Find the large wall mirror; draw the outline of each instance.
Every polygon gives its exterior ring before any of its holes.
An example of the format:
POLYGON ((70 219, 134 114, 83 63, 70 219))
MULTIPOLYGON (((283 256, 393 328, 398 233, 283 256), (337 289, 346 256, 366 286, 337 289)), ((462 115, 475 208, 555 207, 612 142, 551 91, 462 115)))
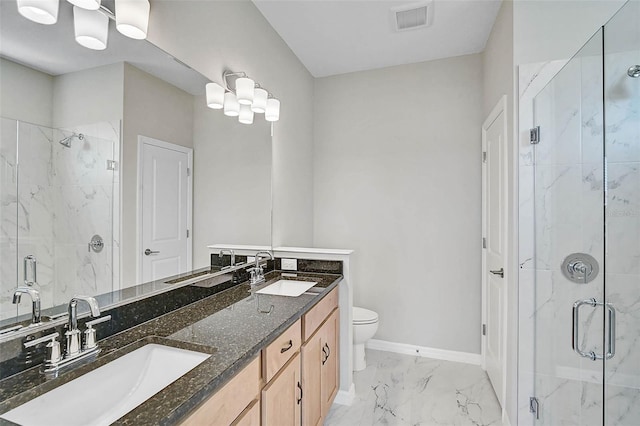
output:
MULTIPOLYGON (((30 285, 40 293, 43 309, 65 306, 74 294, 101 295, 138 285, 146 281, 209 266, 211 253, 207 245, 222 244, 271 246, 271 140, 269 123, 257 114, 253 124, 248 126, 205 106, 204 88, 209 79, 147 41, 132 40, 120 35, 110 21, 107 49, 100 51, 89 50, 75 42, 73 9, 67 1, 61 1, 56 25, 39 25, 19 15, 15 0, 0 1, 0 326, 30 317, 31 303, 12 304, 13 293, 18 286, 30 285)), ((102 4, 113 10, 113 2, 103 0, 102 4)))

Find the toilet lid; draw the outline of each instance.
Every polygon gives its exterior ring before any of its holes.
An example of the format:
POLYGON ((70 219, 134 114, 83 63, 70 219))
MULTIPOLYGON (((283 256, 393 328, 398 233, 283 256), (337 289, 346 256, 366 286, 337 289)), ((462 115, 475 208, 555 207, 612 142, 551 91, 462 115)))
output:
POLYGON ((374 323, 378 321, 378 315, 376 312, 366 309, 353 306, 353 324, 365 324, 374 323))

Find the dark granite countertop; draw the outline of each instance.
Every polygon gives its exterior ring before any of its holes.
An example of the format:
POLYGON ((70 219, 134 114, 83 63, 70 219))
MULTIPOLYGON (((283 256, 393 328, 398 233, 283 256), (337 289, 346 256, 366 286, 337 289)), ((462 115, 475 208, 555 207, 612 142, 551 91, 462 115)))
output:
MULTIPOLYGON (((267 283, 257 286, 256 290, 281 279, 308 280, 318 282, 310 292, 297 297, 290 297, 252 294, 248 284, 241 284, 122 332, 99 342, 102 351, 94 361, 80 366, 53 379, 48 379, 35 367, 0 382, 0 415, 34 398, 117 358, 147 343, 154 342, 176 347, 210 353, 211 357, 114 423, 124 425, 157 424, 168 425, 177 424, 252 360, 261 350, 296 321, 341 281, 342 276, 335 274, 300 273, 292 274, 275 271, 266 275, 267 283)), ((0 424, 9 424, 0 419, 0 424)))

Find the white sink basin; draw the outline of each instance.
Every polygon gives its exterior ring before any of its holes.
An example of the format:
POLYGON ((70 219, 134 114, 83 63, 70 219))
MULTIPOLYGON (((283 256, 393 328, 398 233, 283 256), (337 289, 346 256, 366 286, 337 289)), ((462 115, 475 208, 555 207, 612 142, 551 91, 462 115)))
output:
POLYGON ((150 343, 32 400, 0 416, 0 418, 25 426, 36 425, 109 425, 151 397, 208 358, 208 354, 150 343))
POLYGON ((276 282, 256 292, 256 293, 261 294, 296 297, 299 296, 314 286, 317 282, 290 280, 280 280, 276 282))

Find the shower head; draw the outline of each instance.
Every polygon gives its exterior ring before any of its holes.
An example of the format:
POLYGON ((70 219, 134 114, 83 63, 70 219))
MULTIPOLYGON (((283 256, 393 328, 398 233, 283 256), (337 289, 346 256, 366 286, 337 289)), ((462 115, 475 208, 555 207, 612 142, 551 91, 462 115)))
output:
POLYGON ((627 72, 628 76, 633 77, 631 78, 636 78, 640 77, 640 65, 634 65, 630 67, 627 72))
POLYGON ((78 134, 73 133, 75 134, 69 135, 71 136, 66 137, 59 141, 60 144, 68 148, 70 148, 72 139, 76 137, 80 140, 84 140, 84 136, 82 133, 78 134))

